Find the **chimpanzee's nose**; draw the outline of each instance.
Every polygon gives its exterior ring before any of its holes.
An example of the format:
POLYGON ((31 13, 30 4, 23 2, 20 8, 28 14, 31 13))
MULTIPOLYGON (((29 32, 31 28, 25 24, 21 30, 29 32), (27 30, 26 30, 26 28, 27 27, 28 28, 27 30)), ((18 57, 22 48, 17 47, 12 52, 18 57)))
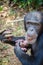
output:
POLYGON ((33 29, 30 30, 33 31, 33 29))
POLYGON ((34 29, 32 28, 30 28, 31 33, 34 29))

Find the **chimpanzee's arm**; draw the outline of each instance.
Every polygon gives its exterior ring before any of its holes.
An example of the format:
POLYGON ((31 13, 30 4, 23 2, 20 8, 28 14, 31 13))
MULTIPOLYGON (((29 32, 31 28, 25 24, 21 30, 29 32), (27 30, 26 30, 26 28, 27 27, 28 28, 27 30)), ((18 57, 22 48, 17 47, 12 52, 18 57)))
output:
POLYGON ((10 30, 5 30, 1 32, 0 33, 0 41, 3 41, 5 43, 10 43, 12 45, 16 45, 14 44, 18 41, 16 40, 25 40, 25 37, 23 36, 19 37, 21 36, 17 37, 16 37, 12 35, 12 31, 10 30))
POLYGON ((11 43, 9 44, 13 43, 12 44, 16 43, 17 40, 22 40, 20 39, 25 40, 25 37, 24 36, 18 37, 13 36, 5 37, 4 34, 3 36, 1 32, 0 34, 0 41, 2 41, 6 43, 11 43))
POLYGON ((24 65, 43 65, 43 50, 39 50, 35 55, 34 57, 28 55, 24 52, 22 51, 19 45, 19 43, 14 49, 14 51, 16 55, 22 63, 24 65))

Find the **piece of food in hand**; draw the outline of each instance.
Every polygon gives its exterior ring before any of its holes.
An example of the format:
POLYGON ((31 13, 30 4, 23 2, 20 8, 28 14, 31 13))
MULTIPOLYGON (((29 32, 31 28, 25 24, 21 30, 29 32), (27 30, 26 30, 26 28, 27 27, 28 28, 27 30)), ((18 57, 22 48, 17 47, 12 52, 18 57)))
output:
POLYGON ((23 48, 24 48, 28 47, 28 43, 25 39, 23 42, 20 42, 20 47, 23 48))
POLYGON ((21 48, 22 51, 26 52, 27 50, 27 48, 21 48))

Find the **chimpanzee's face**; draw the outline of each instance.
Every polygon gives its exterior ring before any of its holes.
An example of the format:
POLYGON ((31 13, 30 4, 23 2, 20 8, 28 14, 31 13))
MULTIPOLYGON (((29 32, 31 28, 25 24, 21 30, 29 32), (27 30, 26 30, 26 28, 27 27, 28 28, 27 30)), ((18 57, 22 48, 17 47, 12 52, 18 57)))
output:
POLYGON ((29 29, 31 32, 34 32, 34 29, 37 33, 38 35, 41 28, 41 23, 36 21, 37 22, 26 22, 26 27, 28 32, 29 29))
POLYGON ((26 34, 26 38, 30 44, 31 44, 35 43, 39 34, 41 30, 41 26, 42 26, 39 19, 40 19, 41 16, 39 14, 37 17, 36 12, 34 15, 33 13, 30 15, 31 14, 29 14, 26 19, 25 22, 26 27, 27 31, 26 34), (29 17, 29 15, 31 16, 29 17))
POLYGON ((31 45, 32 44, 35 43, 37 39, 39 33, 41 29, 41 24, 38 22, 39 23, 35 22, 27 22, 26 24, 27 30, 26 35, 27 39, 31 45))

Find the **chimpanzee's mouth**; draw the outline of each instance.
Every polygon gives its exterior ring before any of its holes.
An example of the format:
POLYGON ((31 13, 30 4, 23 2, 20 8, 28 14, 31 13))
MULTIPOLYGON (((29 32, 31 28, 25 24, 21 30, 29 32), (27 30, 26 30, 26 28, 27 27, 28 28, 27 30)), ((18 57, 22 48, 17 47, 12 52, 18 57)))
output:
POLYGON ((28 38, 29 41, 36 39, 37 38, 28 38))
POLYGON ((30 41, 36 39, 36 36, 28 36, 28 40, 30 41))

